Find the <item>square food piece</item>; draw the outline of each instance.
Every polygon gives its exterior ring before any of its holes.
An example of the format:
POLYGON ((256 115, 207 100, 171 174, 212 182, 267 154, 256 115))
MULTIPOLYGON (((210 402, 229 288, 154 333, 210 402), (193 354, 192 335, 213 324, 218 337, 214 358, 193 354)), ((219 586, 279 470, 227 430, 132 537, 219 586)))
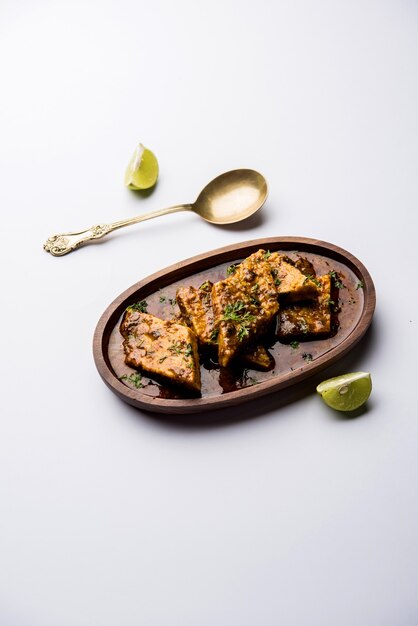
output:
MULTIPOLYGON (((178 288, 176 295, 176 300, 186 324, 194 330, 199 342, 202 346, 216 346, 218 343, 218 333, 214 326, 214 318, 212 305, 211 292, 213 284, 211 281, 205 281, 197 290, 194 286, 178 288)), ((247 365, 254 368, 267 371, 273 367, 274 363, 274 359, 262 345, 249 347, 241 354, 241 360, 247 365)))
POLYGON ((281 296, 285 296, 287 301, 299 301, 314 298, 318 296, 319 285, 314 277, 307 276, 299 269, 284 255, 274 252, 269 256, 268 261, 270 265, 277 292, 281 296))
POLYGON ((195 333, 201 345, 215 345, 217 341, 217 334, 214 328, 214 320, 211 297, 213 283, 209 281, 205 281, 198 289, 192 286, 178 288, 176 295, 176 300, 185 321, 195 333))
POLYGON ((128 307, 121 322, 120 331, 124 338, 123 345, 125 356, 125 363, 132 367, 139 368, 145 372, 162 377, 170 382, 182 385, 194 391, 200 392, 201 382, 197 340, 193 331, 186 326, 177 323, 173 321, 165 321, 150 314, 137 311, 128 307))
POLYGON ((304 338, 313 338, 316 336, 328 335, 331 331, 331 308, 332 304, 331 293, 331 278, 328 274, 317 278, 318 290, 316 299, 311 303, 303 305, 293 304, 281 308, 279 316, 278 333, 278 337, 284 340, 288 340, 304 338))
POLYGON ((260 249, 237 266, 234 273, 226 279, 214 284, 212 290, 212 302, 214 314, 215 327, 218 331, 218 356, 219 364, 224 367, 228 365, 235 356, 243 351, 247 344, 267 331, 270 324, 278 311, 278 299, 270 266, 265 259, 266 252, 260 249))

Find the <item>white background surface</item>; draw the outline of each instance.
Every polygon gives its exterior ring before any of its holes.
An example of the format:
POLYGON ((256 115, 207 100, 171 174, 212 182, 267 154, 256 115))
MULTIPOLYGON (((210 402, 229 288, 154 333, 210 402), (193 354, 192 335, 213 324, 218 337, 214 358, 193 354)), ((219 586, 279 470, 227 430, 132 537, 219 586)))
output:
POLYGON ((0 149, 1 263, 0 618, 1 626, 277 626, 415 626, 418 622, 418 544, 416 368, 418 145, 418 4, 412 0, 382 1, 194 2, 185 0, 62 2, 3 0, 0 7, 0 149), (378 301, 373 327, 363 344, 328 375, 360 369, 372 372, 374 389, 366 410, 357 419, 346 419, 324 407, 310 382, 291 399, 273 395, 254 407, 235 408, 215 424, 168 422, 125 405, 104 386, 95 369, 91 349, 92 333, 102 312, 119 293, 148 274, 189 256, 247 239, 284 235, 316 237, 348 249, 367 266, 375 282, 378 301), (270 182, 270 197, 260 216, 249 224, 221 229, 206 224, 191 214, 172 215, 120 232, 97 246, 87 246, 61 259, 48 256, 41 248, 46 236, 193 200, 202 186, 218 173, 238 167, 258 168, 270 182), (155 193, 144 199, 123 188, 123 171, 138 140, 156 152, 162 172, 155 193))

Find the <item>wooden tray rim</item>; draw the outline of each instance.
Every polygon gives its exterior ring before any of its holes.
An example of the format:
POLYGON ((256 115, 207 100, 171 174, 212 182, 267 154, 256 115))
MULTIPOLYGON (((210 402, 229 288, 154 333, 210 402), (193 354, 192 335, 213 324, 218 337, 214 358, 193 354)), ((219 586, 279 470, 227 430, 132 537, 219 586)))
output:
POLYGON ((321 240, 303 237, 273 237, 250 240, 212 250, 189 258, 160 270, 134 284, 119 295, 106 309, 98 321, 93 338, 93 354, 96 367, 105 384, 121 399, 137 408, 161 413, 186 414, 225 408, 275 392, 309 378, 337 361, 352 349, 361 339, 370 325, 376 304, 375 288, 371 276, 366 268, 357 258, 347 251, 333 244, 321 240), (144 299, 152 293, 181 279, 217 265, 246 257, 260 248, 275 250, 294 251, 299 253, 308 252, 324 256, 341 262, 351 269, 363 284, 364 304, 360 318, 349 334, 336 346, 316 359, 298 370, 281 376, 279 380, 272 379, 260 382, 253 386, 219 395, 205 398, 187 399, 168 399, 147 396, 140 391, 129 388, 117 378, 106 358, 108 341, 111 332, 126 307, 140 298, 144 299))

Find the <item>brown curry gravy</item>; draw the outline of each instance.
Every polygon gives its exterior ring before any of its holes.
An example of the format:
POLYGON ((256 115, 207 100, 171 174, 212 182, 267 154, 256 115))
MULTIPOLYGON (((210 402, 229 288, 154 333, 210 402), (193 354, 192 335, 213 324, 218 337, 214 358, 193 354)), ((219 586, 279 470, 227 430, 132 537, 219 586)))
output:
MULTIPOLYGON (((321 255, 307 252, 283 251, 283 253, 295 261, 301 257, 313 263, 317 277, 335 270, 344 288, 338 289, 338 324, 333 335, 326 338, 310 340, 298 339, 298 347, 282 343, 273 335, 262 342, 268 349, 274 360, 275 366, 269 371, 256 370, 237 362, 229 368, 219 368, 216 352, 201 354, 201 397, 213 397, 244 388, 307 367, 318 358, 340 343, 350 334, 360 319, 364 304, 364 295, 357 276, 345 264, 321 255)), ((177 289, 181 286, 191 285, 197 288, 207 280, 214 282, 225 279, 230 261, 189 276, 147 296, 148 312, 163 319, 171 319, 179 312, 178 307, 174 302, 177 289)), ((115 374, 120 380, 138 371, 126 365, 124 361, 123 338, 119 331, 121 317, 109 336, 108 357, 115 374)), ((138 389, 139 393, 152 397, 176 399, 193 398, 193 394, 183 388, 152 379, 142 374, 142 387, 138 389)), ((135 386, 125 379, 123 383, 135 390, 135 386)), ((233 263, 238 263, 244 259, 238 259, 233 263)))

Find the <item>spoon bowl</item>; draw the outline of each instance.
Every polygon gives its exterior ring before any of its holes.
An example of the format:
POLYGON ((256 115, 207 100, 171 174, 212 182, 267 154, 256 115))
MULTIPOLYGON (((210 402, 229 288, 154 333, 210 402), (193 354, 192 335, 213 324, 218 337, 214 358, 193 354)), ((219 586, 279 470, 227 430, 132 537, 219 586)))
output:
POLYGON ((216 224, 231 224, 248 218, 261 208, 265 202, 268 194, 267 182, 263 176, 256 171, 248 169, 239 169, 224 173, 212 180, 201 192, 191 209, 208 222, 216 224))
POLYGON ((180 211, 192 211, 208 222, 221 225, 230 224, 246 219, 252 215, 262 207, 268 195, 268 187, 265 179, 259 172, 249 169, 238 169, 221 174, 205 186, 193 204, 183 204, 108 224, 99 224, 83 231, 54 235, 48 238, 44 245, 44 250, 55 256, 63 256, 85 243, 102 238, 117 229, 131 225, 156 217, 180 211))

